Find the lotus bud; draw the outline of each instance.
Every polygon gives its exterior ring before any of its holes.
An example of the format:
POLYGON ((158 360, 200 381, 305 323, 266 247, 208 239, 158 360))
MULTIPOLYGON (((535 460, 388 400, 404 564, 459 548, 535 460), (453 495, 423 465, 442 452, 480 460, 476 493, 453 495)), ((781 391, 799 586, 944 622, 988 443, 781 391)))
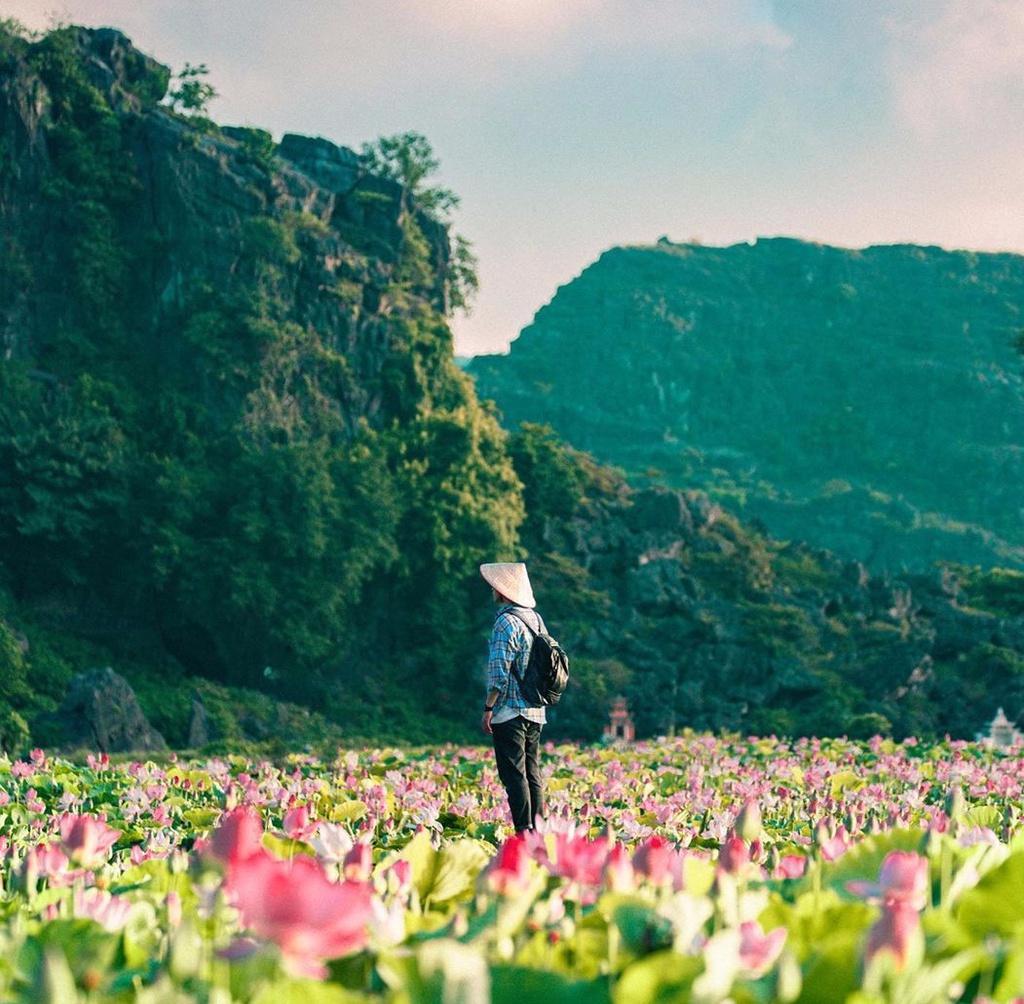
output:
POLYGON ((814 831, 814 839, 816 844, 821 847, 828 843, 831 838, 831 831, 826 821, 822 819, 817 824, 814 831))
POLYGON ((731 875, 738 875, 750 862, 750 855, 749 850, 745 842, 737 836, 733 835, 727 838, 720 849, 718 861, 719 869, 731 875))
POLYGON ((762 833, 762 824, 760 808, 757 802, 750 800, 745 803, 735 821, 734 827, 736 834, 746 841, 751 842, 759 839, 762 833))
POLYGON ((346 881, 367 882, 371 876, 373 863, 372 858, 372 848, 365 842, 358 840, 344 858, 343 867, 343 874, 346 881))
POLYGON ((173 890, 168 892, 165 902, 167 914, 168 925, 173 928, 180 926, 183 914, 181 896, 173 890))

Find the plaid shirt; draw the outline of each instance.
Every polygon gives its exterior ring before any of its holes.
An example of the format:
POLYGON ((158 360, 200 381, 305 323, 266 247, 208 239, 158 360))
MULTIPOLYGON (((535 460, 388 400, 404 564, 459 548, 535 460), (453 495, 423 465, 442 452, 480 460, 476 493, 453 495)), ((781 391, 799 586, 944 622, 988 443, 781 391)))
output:
POLYGON ((486 686, 488 695, 493 689, 499 692, 491 723, 498 724, 520 716, 543 725, 546 721, 545 708, 528 705, 521 695, 518 682, 512 668, 521 678, 525 670, 533 638, 530 632, 518 617, 510 613, 513 609, 524 615, 531 626, 541 627, 542 621, 534 611, 508 604, 498 610, 490 639, 486 686))

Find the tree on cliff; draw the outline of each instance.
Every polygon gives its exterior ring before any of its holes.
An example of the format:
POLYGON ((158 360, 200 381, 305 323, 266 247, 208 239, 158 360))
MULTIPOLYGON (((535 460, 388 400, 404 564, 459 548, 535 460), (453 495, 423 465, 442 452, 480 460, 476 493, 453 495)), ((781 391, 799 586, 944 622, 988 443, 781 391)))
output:
POLYGON ((217 97, 217 90, 204 78, 210 73, 205 64, 193 65, 187 62, 183 69, 174 76, 174 84, 168 93, 171 108, 177 111, 182 111, 192 115, 205 116, 212 100, 217 97))
POLYGON ((458 196, 448 188, 427 184, 427 180, 437 173, 441 165, 426 137, 415 131, 380 137, 374 141, 364 143, 361 150, 361 160, 369 173, 399 182, 406 190, 415 207, 439 219, 449 218, 460 202, 458 196))
MULTIPOLYGON (((422 238, 415 217, 420 212, 431 218, 447 223, 460 201, 458 196, 449 188, 427 183, 440 169, 440 163, 426 137, 416 132, 405 132, 364 143, 361 150, 361 158, 366 169, 370 173, 396 181, 402 186, 407 202, 407 210, 403 224, 407 232, 407 248, 422 246, 422 238)), ((472 298, 478 289, 477 258, 468 239, 457 233, 452 235, 452 248, 446 276, 449 293, 449 304, 452 309, 469 310, 472 298)))

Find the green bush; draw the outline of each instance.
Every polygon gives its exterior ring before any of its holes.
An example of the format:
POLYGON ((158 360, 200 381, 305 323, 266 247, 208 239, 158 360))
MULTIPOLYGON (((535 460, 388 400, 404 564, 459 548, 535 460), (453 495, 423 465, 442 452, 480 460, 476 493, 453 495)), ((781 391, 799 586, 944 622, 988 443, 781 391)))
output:
POLYGON ((20 704, 28 698, 29 692, 26 677, 26 665, 24 655, 18 640, 9 626, 0 620, 0 696, 7 704, 20 704))
POLYGON ((858 741, 867 741, 875 736, 892 737, 892 723, 883 715, 875 711, 856 715, 849 719, 845 730, 848 738, 858 741))
POLYGON ((14 710, 8 709, 0 713, 0 751, 13 755, 25 750, 30 745, 30 733, 28 725, 23 717, 14 710))

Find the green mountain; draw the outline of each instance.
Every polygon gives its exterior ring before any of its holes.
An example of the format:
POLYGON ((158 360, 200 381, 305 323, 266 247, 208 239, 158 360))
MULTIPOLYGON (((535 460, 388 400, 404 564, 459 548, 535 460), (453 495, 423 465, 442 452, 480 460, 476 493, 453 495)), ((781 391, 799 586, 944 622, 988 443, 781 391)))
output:
MULTIPOLYGON (((33 39, 7 24, 0 28, 0 579, 19 613, 8 618, 16 628, 35 621, 44 636, 87 638, 118 649, 118 660, 164 661, 167 677, 199 675, 314 702, 336 717, 371 732, 390 708, 391 731, 415 737, 475 678, 482 610, 476 564, 512 552, 522 514, 521 492, 496 421, 477 401, 470 380, 455 366, 446 312, 468 278, 430 189, 402 178, 400 155, 430 156, 412 136, 378 149, 375 164, 326 140, 290 135, 277 144, 261 130, 222 128, 205 117, 200 77, 172 74, 113 29, 63 28, 33 39)), ((67 675, 43 671, 29 667, 45 697, 59 700, 67 675)))
MULTIPOLYGON (((417 134, 383 138, 359 154, 322 139, 219 126, 204 115, 208 89, 197 70, 173 74, 112 29, 61 28, 36 39, 0 21, 0 750, 59 744, 68 737, 68 691, 103 707, 95 680, 128 679, 142 710, 170 746, 257 743, 280 754, 318 743, 477 740, 491 599, 476 570, 479 562, 526 557, 546 621, 572 655, 572 683, 545 733, 552 738, 599 740, 614 696, 628 697, 641 737, 686 727, 764 732, 972 736, 1002 705, 1013 718, 1024 706, 1024 573, 947 567, 920 575, 880 573, 798 542, 781 542, 698 489, 637 484, 534 424, 505 430, 454 357, 448 313, 473 288, 472 258, 447 225, 453 194, 429 185, 433 153, 417 134)), ((631 429, 657 429, 663 461, 684 456, 670 407, 687 389, 624 351, 646 338, 665 343, 660 310, 641 308, 630 338, 579 343, 575 309, 564 315, 565 353, 538 351, 538 359, 573 357, 588 380, 575 409, 620 429, 624 452, 643 442, 631 429), (626 405, 632 384, 649 389, 641 405, 626 405)), ((528 397, 573 401, 552 382, 533 372, 528 397)), ((687 259, 680 248, 644 252, 657 264, 687 259)), ((596 298, 609 319, 624 315, 609 296, 596 298)))
POLYGON ((808 541, 878 569, 926 568, 939 558, 981 565, 1024 566, 1024 383, 1020 351, 1024 341, 1024 257, 945 251, 935 247, 889 246, 848 251, 784 238, 720 248, 669 243, 612 249, 558 291, 513 344, 508 356, 477 357, 469 367, 482 397, 494 398, 507 423, 547 421, 572 444, 639 477, 705 490, 745 516, 758 519, 778 538, 808 541))

